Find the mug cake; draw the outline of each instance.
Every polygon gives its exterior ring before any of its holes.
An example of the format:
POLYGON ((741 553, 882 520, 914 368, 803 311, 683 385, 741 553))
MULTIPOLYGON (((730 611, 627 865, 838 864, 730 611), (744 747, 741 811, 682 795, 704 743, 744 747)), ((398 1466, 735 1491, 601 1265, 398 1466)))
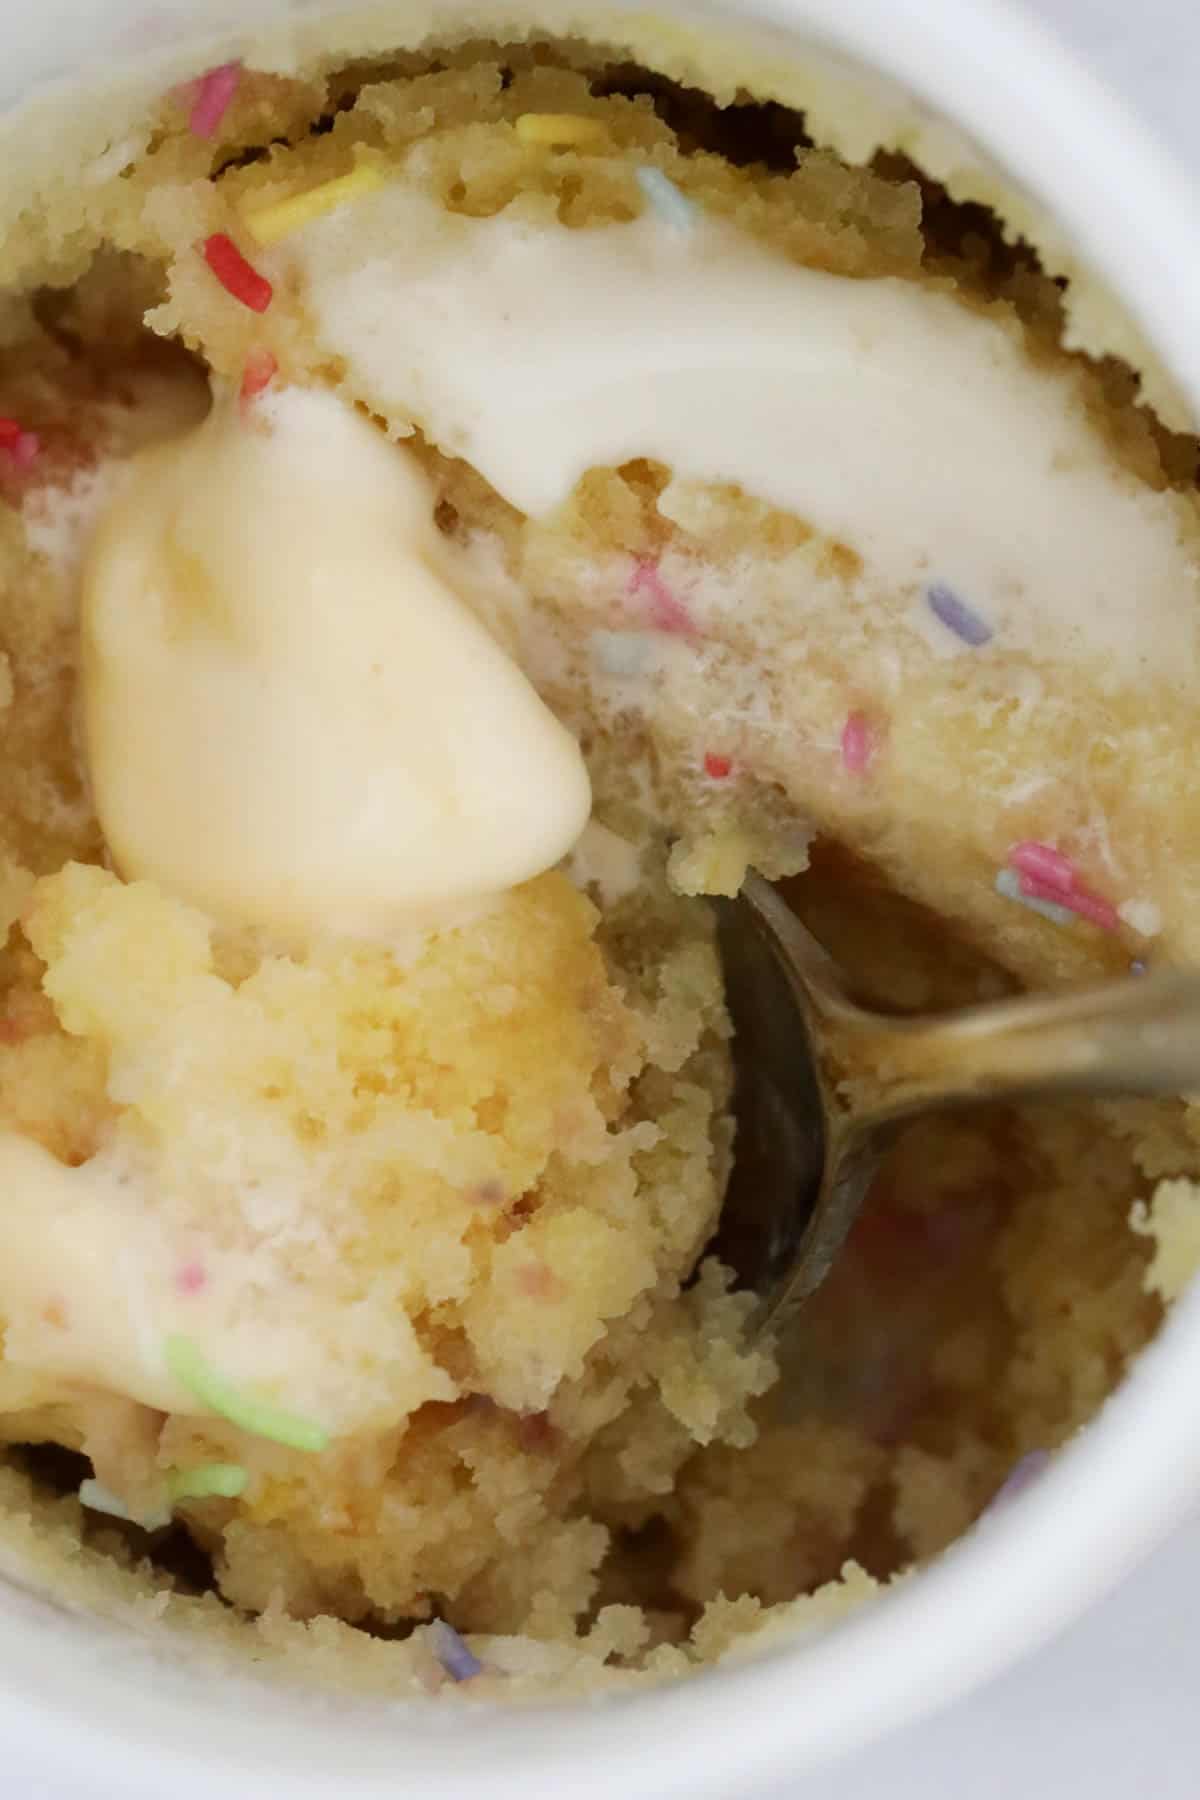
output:
POLYGON ((0 1439, 3 1566, 76 1606, 309 1680, 484 1699, 602 1691, 665 1678, 839 1616, 944 1548, 1088 1422, 1186 1282, 1200 1250, 1195 1116, 1186 1104, 1082 1104, 921 1122, 903 1135, 827 1287, 773 1338, 711 1245, 734 1156, 732 1043, 709 899, 766 873, 877 1005, 914 1013, 1193 960, 1200 902, 1189 855, 1199 533, 1196 443, 1160 369, 1021 200, 794 75, 701 67, 664 24, 628 44, 469 37, 348 61, 223 64, 161 95, 132 129, 43 189, 6 240, 0 402, 0 1439))

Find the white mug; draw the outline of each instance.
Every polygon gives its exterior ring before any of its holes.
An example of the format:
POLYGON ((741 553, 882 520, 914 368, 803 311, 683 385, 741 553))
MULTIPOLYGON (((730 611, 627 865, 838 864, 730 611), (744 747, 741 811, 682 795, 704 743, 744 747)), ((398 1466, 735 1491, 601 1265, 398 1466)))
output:
MULTIPOLYGON (((470 1794, 474 1800, 604 1800, 678 1795, 713 1800, 811 1769, 955 1697, 1030 1650, 1106 1591, 1175 1524, 1200 1490, 1200 1293, 1187 1296, 1101 1416, 1020 1501, 989 1518, 933 1565, 832 1629, 671 1686, 588 1705, 509 1709, 356 1700, 289 1691, 193 1661, 154 1636, 72 1615, 23 1587, 18 1566, 0 1584, 0 1742, 12 1791, 185 1800, 257 1800, 264 1795, 380 1800, 402 1793, 470 1794)), ((1191 300, 1200 282, 1200 212, 1188 184, 1112 99, 1023 16, 997 0, 735 0, 725 8, 675 2, 667 10, 742 35, 764 31, 889 81, 956 128, 1053 217, 1084 261, 1124 303, 1194 413, 1200 417, 1200 339, 1191 300)), ((120 86, 124 99, 238 53, 260 27, 289 32, 298 47, 318 16, 332 16, 346 48, 371 41, 381 8, 331 0, 41 0, 5 8, 0 30, 0 105, 16 110, 25 143, 59 154, 81 116, 76 99, 53 93, 27 108, 47 82, 72 81, 93 97, 120 86)), ((464 0, 391 0, 392 20, 425 16, 429 31, 467 10, 464 0)), ((561 24, 576 11, 563 0, 516 0, 510 10, 561 24)), ((12 159, 1 159, 0 220, 12 196, 12 159)))

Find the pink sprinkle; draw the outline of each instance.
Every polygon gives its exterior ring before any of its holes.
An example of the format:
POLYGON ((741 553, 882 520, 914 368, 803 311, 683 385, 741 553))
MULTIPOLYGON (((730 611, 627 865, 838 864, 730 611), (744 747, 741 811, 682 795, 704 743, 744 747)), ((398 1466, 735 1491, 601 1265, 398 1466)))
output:
POLYGON ((1038 842, 1023 841, 1012 848, 1009 858, 1010 864, 1019 874, 1044 883, 1056 891, 1052 898, 1060 894, 1069 894, 1074 891, 1079 878, 1070 860, 1052 847, 1038 842))
POLYGON ((264 392, 271 384, 278 372, 278 361, 273 353, 264 349, 257 349, 250 353, 244 366, 240 392, 240 398, 244 407, 264 392))
POLYGON ((562 1300, 566 1292, 565 1286, 551 1268, 541 1260, 522 1264, 517 1272, 517 1283, 521 1292, 529 1298, 550 1301, 562 1300))
POLYGON ((732 760, 727 756, 711 752, 707 752, 704 758, 704 770, 707 776, 714 780, 724 780, 729 776, 732 770, 732 760))
POLYGON ((876 746, 874 729, 865 714, 853 711, 847 718, 841 737, 841 753, 844 766, 850 773, 861 774, 866 772, 873 758, 876 746))
POLYGON ((0 447, 10 450, 14 450, 22 435, 22 428, 17 420, 6 417, 0 417, 0 447))
POLYGON ((207 1275, 202 1265, 195 1260, 182 1266, 176 1275, 176 1287, 179 1292, 185 1294, 194 1294, 203 1290, 207 1284, 207 1275))
POLYGON ((1120 921, 1116 910, 1108 902, 1080 887, 1065 888, 1031 875, 1022 874, 1020 878, 1021 892, 1028 898, 1052 902, 1088 920, 1103 930, 1114 931, 1119 929, 1120 921))
POLYGON ((699 635, 696 625, 684 603, 672 592, 661 576, 657 562, 648 558, 638 558, 629 585, 629 594, 646 599, 652 625, 656 629, 668 634, 692 639, 699 635))
POLYGON ((212 69, 201 79, 190 115, 190 129, 195 136, 209 140, 216 134, 235 95, 241 78, 242 66, 236 61, 212 69))

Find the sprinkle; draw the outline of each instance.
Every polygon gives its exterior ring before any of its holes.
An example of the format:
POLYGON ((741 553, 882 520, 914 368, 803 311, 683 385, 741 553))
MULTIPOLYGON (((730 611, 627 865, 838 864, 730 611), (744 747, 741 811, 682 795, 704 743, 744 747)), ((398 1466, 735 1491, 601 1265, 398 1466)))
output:
POLYGON ((533 1260, 520 1265, 516 1273, 518 1290, 529 1298, 553 1302, 561 1301, 568 1289, 549 1265, 541 1260, 533 1260))
POLYGON ((278 361, 273 353, 264 349, 256 349, 249 354, 244 367, 240 391, 241 402, 245 405, 259 396, 268 388, 278 372, 278 361))
POLYGON ((846 720, 841 737, 841 753, 844 766, 850 773, 861 774, 867 771, 875 753, 876 746, 874 729, 866 715, 860 712, 852 712, 846 720))
POLYGON ((725 779, 730 775, 732 768, 732 760, 727 756, 711 752, 707 752, 704 757, 704 770, 706 775, 713 780, 720 781, 725 779))
POLYGON ((684 603, 672 592, 662 578, 657 562, 649 558, 638 558, 629 586, 630 594, 646 598, 653 627, 666 634, 694 638, 698 635, 696 625, 684 603))
POLYGON ((0 419, 0 450, 9 456, 19 468, 29 468, 41 452, 41 440, 37 434, 25 430, 17 420, 5 417, 0 419))
POLYGON ((272 301, 274 291, 271 282, 257 272, 226 233, 217 233, 209 237, 203 244, 203 253, 208 266, 221 284, 232 296, 254 312, 265 313, 272 301))
POLYGON ((653 167, 642 167, 636 171, 636 180, 651 207, 663 221, 677 231, 686 232, 694 227, 698 214, 697 208, 687 199, 674 182, 661 171, 653 167))
POLYGON ((1129 971, 1131 975, 1138 977, 1146 975, 1148 971, 1148 966, 1144 960, 1136 959, 1129 964, 1129 971))
POLYGON ((272 205, 244 213, 246 228, 261 247, 271 246, 320 217, 386 186, 388 177, 379 166, 360 160, 354 171, 272 205))
POLYGON ((593 631, 591 638, 593 657, 604 673, 622 677, 633 676, 643 671, 648 660, 649 650, 645 633, 603 630, 593 631))
POLYGON ((189 126, 192 133, 201 139, 210 139, 216 134, 235 95, 241 78, 242 65, 235 61, 212 69, 201 78, 190 115, 189 126))
POLYGON ((1004 1505, 1018 1497, 1046 1472, 1051 1462, 1050 1453, 1044 1450, 1034 1450, 1022 1457, 1013 1467, 990 1503, 991 1508, 1004 1505))
MULTIPOLYGON (((1116 930, 1121 922, 1119 913, 1109 902, 1094 894, 1083 885, 1072 862, 1052 846, 1033 841, 1024 841, 1014 846, 1008 860, 1019 881, 1019 893, 1010 893, 1009 897, 1021 899, 1040 910, 1053 906, 1054 912, 1045 913, 1050 917, 1063 911, 1086 919, 1104 930, 1116 930)), ((1009 884, 1002 888, 997 878, 998 891, 1009 893, 1009 884)))
POLYGON ((89 1478, 81 1483, 78 1493, 80 1504, 91 1511, 102 1513, 117 1519, 135 1524, 145 1531, 155 1531, 163 1529, 171 1523, 170 1513, 166 1510, 141 1518, 135 1518, 121 1500, 97 1480, 89 1478))
POLYGON ((1013 869, 1005 868, 997 873, 994 884, 996 892, 1008 899, 1013 900, 1060 926, 1072 923, 1074 915, 1066 907, 1055 902, 1032 898, 1023 892, 1021 877, 1013 869))
POLYGON ((177 1272, 175 1284, 177 1291, 182 1294, 194 1294, 202 1291, 207 1284, 206 1272, 200 1263, 193 1261, 182 1266, 177 1272))
POLYGON ((1117 909, 1120 919, 1140 936, 1150 938, 1159 935, 1162 929, 1162 916, 1160 907, 1152 901, 1134 899, 1124 903, 1117 909))
POLYGON ((927 589, 926 598, 933 613, 947 628, 971 647, 979 647, 989 642, 994 635, 990 625, 943 583, 935 583, 927 589))
POLYGON ((483 1673, 483 1665, 454 1628, 442 1620, 434 1620, 427 1628, 427 1639, 436 1658, 448 1675, 456 1682, 462 1683, 483 1673))
POLYGON ((1078 885, 1078 875, 1070 860, 1052 847, 1039 842, 1024 841, 1014 846, 1009 854, 1009 863, 1020 875, 1039 880, 1065 893, 1071 893, 1078 885))
POLYGON ((209 1409, 250 1433, 305 1451, 320 1452, 328 1446, 328 1434, 320 1425, 244 1393, 211 1368, 193 1340, 185 1336, 174 1335, 168 1338, 165 1348, 166 1365, 171 1375, 209 1409))
POLYGON ((518 117, 514 127, 517 138, 522 144, 554 147, 593 146, 608 143, 608 131, 603 121, 572 114, 528 113, 518 117))
POLYGON ((1120 921, 1116 910, 1110 903, 1082 888, 1074 888, 1068 893, 1044 881, 1027 875, 1019 877, 1022 895, 1027 899, 1056 903, 1104 930, 1114 931, 1119 928, 1120 921))
POLYGON ((167 1487, 171 1503, 188 1499, 202 1499, 212 1497, 235 1498, 241 1495, 248 1483, 248 1472, 242 1465, 213 1463, 173 1472, 168 1478, 167 1487))
POLYGON ((131 1516, 125 1504, 115 1495, 95 1479, 86 1479, 81 1484, 78 1494, 79 1502, 88 1510, 105 1514, 121 1520, 129 1521, 131 1516))

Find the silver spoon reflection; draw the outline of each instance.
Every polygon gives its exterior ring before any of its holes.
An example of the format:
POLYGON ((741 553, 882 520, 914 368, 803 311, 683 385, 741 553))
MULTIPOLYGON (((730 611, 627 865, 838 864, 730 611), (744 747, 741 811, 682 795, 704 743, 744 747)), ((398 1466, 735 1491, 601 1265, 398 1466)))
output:
POLYGON ((752 871, 736 901, 717 901, 719 942, 734 1029, 736 1152, 715 1249, 762 1301, 761 1325, 807 1299, 825 1278, 859 1213, 872 1178, 901 1126, 920 1115, 992 1102, 1050 1100, 1060 1097, 1167 1096, 1200 1089, 1200 973, 1169 971, 1113 981, 1080 992, 1000 1002, 937 1016, 891 1018, 862 1009, 848 998, 838 968, 768 882, 752 871))

